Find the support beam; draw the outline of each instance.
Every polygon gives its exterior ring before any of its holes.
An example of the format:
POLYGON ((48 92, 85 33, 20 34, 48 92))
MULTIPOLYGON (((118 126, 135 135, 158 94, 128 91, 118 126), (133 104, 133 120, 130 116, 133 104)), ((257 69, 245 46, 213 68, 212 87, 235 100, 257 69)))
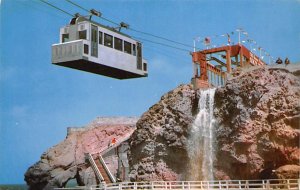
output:
POLYGON ((210 84, 218 85, 219 84, 224 85, 226 81, 227 74, 230 74, 232 71, 232 65, 237 65, 235 66, 243 67, 249 64, 254 65, 264 65, 266 64, 262 61, 255 55, 251 52, 244 46, 241 43, 236 45, 229 46, 225 46, 214 48, 208 49, 192 53, 193 61, 193 65, 194 69, 192 82, 195 89, 202 88, 206 88, 210 86, 210 84), (226 59, 226 64, 212 55, 212 54, 221 52, 226 52, 225 57, 223 54, 222 58, 226 59), (220 65, 215 65, 208 62, 205 55, 210 55, 210 60, 215 61, 213 62, 220 65), (226 66, 226 71, 222 71, 222 67, 226 66), (231 58, 234 56, 235 60, 231 58), (199 71, 199 65, 200 67, 200 74, 199 71))
POLYGON ((200 63, 200 79, 203 80, 208 80, 207 69, 207 67, 206 54, 200 53, 199 55, 200 61, 199 59, 200 63))
POLYGON ((227 72, 230 73, 231 73, 231 63, 230 50, 227 50, 226 53, 226 58, 227 72))
POLYGON ((243 67, 244 66, 243 59, 243 52, 241 48, 240 50, 240 54, 239 52, 240 60, 240 67, 243 67))

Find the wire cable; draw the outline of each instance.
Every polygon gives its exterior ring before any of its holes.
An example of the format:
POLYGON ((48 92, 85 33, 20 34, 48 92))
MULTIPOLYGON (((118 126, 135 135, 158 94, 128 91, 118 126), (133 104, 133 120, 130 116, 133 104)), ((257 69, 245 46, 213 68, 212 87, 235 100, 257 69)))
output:
MULTIPOLYGON (((70 0, 64 0, 67 1, 69 3, 70 3, 75 6, 85 11, 90 13, 91 11, 83 7, 78 4, 73 2, 70 0)), ((120 24, 104 17, 100 16, 98 16, 98 17, 111 23, 119 26, 120 24)))
MULTIPOLYGON (((162 37, 152 34, 138 30, 129 27, 128 29, 135 32, 143 34, 149 36, 153 37, 167 41, 177 44, 187 47, 192 48, 194 48, 190 45, 189 45, 179 42, 169 39, 162 37)), ((111 23, 116 25, 120 26, 120 24, 116 22, 106 18, 102 16, 98 16, 98 17, 111 23)), ((85 11, 90 12, 90 11, 75 3, 70 0, 64 0, 78 7, 79 8, 80 8, 85 11)))
POLYGON ((90 12, 90 10, 86 9, 83 7, 69 0, 64 0, 74 5, 75 6, 76 6, 88 12, 90 12))
MULTIPOLYGON (((180 48, 173 46, 163 43, 157 42, 142 38, 138 37, 136 37, 132 36, 135 38, 140 40, 145 41, 156 44, 164 46, 171 48, 176 49, 181 51, 190 52, 190 51, 186 49, 180 48)), ((74 17, 76 15, 73 15, 69 13, 68 12, 63 10, 52 4, 44 0, 39 0, 42 2, 62 12, 70 16, 74 17)), ((70 1, 71 0, 65 0, 68 2, 86 11, 91 12, 77 4, 70 1)), ((110 19, 106 19, 106 20, 115 24, 120 25, 116 23, 113 23, 115 22, 108 20, 110 19)), ((103 20, 103 17, 99 17, 102 18, 103 20)), ((149 35, 151 35, 150 33, 149 35)))
POLYGON ((150 40, 134 36, 132 36, 133 38, 148 42, 164 46, 175 49, 183 51, 188 52, 190 53, 191 51, 186 49, 180 48, 173 46, 163 43, 157 42, 150 40))
MULTIPOLYGON (((134 29, 135 28, 127 28, 130 30, 139 33, 149 36, 153 37, 167 41, 184 46, 191 48, 195 48, 193 47, 191 46, 183 43, 172 40, 162 37, 149 33, 134 29)), ((138 37, 135 37, 138 39, 152 43, 153 43, 168 47, 183 51, 187 52, 191 52, 189 50, 177 47, 163 43, 150 40, 138 37)), ((70 16, 74 17, 75 15, 72 14, 44 0, 39 0, 42 2, 70 16)), ((85 11, 90 13, 91 11, 70 0, 64 0, 71 4, 85 11)), ((100 16, 97 16, 100 18, 115 25, 120 26, 120 24, 104 17, 100 16)), ((214 37, 225 36, 225 34, 221 34, 223 35, 215 35, 211 37, 214 37)), ((247 33, 247 39, 250 39, 247 33)), ((257 46, 257 43, 254 43, 255 46, 257 46)), ((231 32, 231 34, 234 34, 234 32, 231 32)), ((265 55, 266 53, 266 51, 264 49, 265 55)), ((199 50, 199 48, 197 48, 195 49, 199 50)), ((266 55, 268 56, 270 56, 271 55, 266 55)), ((249 43, 251 43, 250 40, 249 43)), ((252 39, 251 41, 253 41, 252 39)))
POLYGON ((49 6, 50 6, 68 15, 74 17, 74 15, 70 13, 67 13, 69 12, 62 10, 64 9, 61 9, 54 5, 44 0, 39 0, 42 2, 48 5, 49 6))
POLYGON ((99 18, 100 18, 109 22, 118 26, 121 25, 117 23, 104 17, 99 16, 99 18))
POLYGON ((175 40, 172 40, 162 37, 155 35, 145 32, 134 29, 129 27, 128 29, 133 31, 136 32, 146 35, 150 36, 164 40, 174 43, 182 45, 188 47, 193 48, 192 46, 179 42, 173 41, 175 40))

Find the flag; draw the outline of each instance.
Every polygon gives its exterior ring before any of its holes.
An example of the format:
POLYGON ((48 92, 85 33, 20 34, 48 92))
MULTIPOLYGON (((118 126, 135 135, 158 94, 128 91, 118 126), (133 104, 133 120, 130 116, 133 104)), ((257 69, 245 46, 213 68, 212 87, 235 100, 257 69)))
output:
POLYGON ((205 45, 210 45, 211 41, 209 37, 205 37, 204 41, 205 45))
POLYGON ((228 42, 229 45, 231 42, 230 36, 227 32, 228 42))

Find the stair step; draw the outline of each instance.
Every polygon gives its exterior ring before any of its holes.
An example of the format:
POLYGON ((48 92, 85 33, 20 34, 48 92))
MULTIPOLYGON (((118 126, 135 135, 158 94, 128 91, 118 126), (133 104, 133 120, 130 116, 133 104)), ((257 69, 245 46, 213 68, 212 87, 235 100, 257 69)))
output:
POLYGON ((112 183, 112 182, 104 167, 101 163, 99 159, 98 159, 96 160, 95 160, 97 167, 103 177, 105 182, 108 183, 112 183))

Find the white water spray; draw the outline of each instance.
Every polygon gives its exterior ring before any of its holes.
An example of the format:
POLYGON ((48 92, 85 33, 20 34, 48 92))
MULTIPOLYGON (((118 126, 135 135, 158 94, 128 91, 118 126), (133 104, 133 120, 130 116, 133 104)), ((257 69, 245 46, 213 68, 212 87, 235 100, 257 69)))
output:
POLYGON ((214 149, 214 128, 215 120, 213 114, 215 89, 209 89, 201 91, 201 95, 199 101, 199 112, 193 124, 188 141, 188 151, 190 167, 190 180, 213 180, 213 171, 214 149))

